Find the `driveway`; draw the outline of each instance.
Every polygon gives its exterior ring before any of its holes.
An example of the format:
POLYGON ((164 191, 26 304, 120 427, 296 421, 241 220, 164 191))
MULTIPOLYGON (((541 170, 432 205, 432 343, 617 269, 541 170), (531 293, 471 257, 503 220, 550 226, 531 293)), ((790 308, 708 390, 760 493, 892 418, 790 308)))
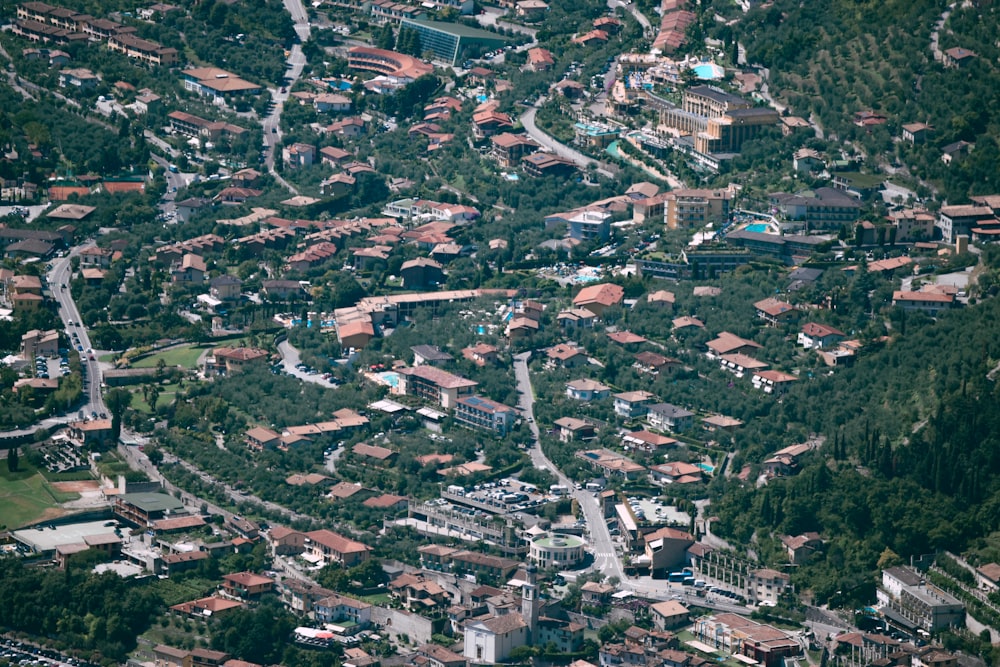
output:
POLYGON ((609 178, 614 177, 610 165, 598 161, 560 142, 537 127, 535 123, 536 107, 528 107, 521 116, 520 120, 528 135, 542 146, 559 156, 572 161, 582 170, 586 170, 591 163, 598 165, 598 173, 609 178))

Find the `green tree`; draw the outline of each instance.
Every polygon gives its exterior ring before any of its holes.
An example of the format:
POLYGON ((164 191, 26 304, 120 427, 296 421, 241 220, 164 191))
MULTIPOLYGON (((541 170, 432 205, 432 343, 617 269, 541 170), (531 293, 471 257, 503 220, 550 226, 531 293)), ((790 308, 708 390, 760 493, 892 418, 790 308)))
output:
POLYGON ((9 449, 7 455, 7 467, 9 472, 17 472, 19 464, 19 456, 18 447, 15 446, 9 449))
POLYGON ((128 390, 121 388, 115 388, 108 392, 105 398, 105 402, 112 416, 112 437, 116 440, 120 437, 122 417, 126 409, 131 404, 131 394, 128 390))

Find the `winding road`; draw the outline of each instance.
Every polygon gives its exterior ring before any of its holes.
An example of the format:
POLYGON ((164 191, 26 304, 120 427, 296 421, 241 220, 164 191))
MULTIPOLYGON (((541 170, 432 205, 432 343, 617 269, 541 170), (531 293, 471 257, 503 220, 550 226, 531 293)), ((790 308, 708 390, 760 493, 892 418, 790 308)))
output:
POLYGON ((529 136, 538 143, 555 154, 571 161, 581 169, 586 170, 591 163, 598 165, 597 173, 610 178, 615 177, 610 164, 600 162, 560 142, 537 127, 535 120, 537 107, 528 107, 520 117, 520 122, 529 136))

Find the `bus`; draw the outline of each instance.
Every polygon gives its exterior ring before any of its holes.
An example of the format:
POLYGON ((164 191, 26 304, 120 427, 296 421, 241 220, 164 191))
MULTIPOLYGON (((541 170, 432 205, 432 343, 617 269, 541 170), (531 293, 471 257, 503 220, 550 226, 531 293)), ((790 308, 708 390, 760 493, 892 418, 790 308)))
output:
POLYGON ((683 571, 673 572, 669 573, 668 578, 668 582, 683 583, 686 579, 690 578, 693 585, 694 578, 693 573, 689 570, 681 570, 683 571))

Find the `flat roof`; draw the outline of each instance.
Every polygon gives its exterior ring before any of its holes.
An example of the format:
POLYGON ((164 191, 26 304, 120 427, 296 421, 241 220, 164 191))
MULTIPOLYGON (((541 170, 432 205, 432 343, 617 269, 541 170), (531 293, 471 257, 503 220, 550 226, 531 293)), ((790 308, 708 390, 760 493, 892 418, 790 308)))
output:
MULTIPOLYGON (((117 524, 107 525, 111 521, 90 521, 63 525, 58 525, 53 528, 29 528, 13 531, 12 535, 15 539, 40 553, 55 551, 60 546, 72 544, 85 543, 85 538, 92 536, 107 536, 114 537, 117 524)), ((41 524, 45 527, 49 524, 41 524)))
POLYGON ((401 23, 420 25, 456 36, 460 38, 485 39, 505 42, 509 41, 507 37, 499 34, 461 24, 420 19, 403 18, 401 23))
POLYGON ((148 513, 153 512, 181 509, 185 506, 181 501, 174 497, 164 493, 127 493, 118 497, 124 502, 131 504, 148 513))

